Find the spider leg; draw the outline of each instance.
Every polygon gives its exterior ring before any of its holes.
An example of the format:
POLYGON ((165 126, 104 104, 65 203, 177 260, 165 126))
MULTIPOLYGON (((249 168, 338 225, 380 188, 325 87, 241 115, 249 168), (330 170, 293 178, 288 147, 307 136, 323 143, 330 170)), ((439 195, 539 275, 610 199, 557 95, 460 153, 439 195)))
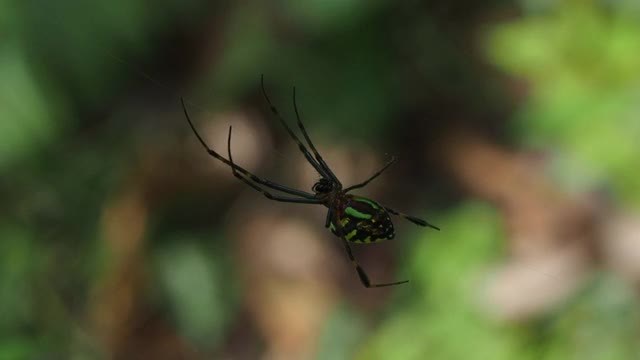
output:
POLYGON ((330 226, 331 219, 333 216, 333 209, 332 211, 330 207, 329 209, 326 216, 325 224, 325 228, 329 228, 330 226))
POLYGON ((384 208, 390 213, 394 215, 400 216, 413 223, 420 226, 426 227, 430 227, 436 230, 440 231, 441 230, 437 226, 433 225, 422 219, 405 214, 392 209, 387 207, 384 208))
POLYGON ((300 129, 306 141, 318 162, 326 171, 330 175, 331 179, 340 184, 340 182, 336 176, 329 167, 324 160, 315 147, 308 134, 302 122, 297 105, 296 96, 296 89, 297 88, 293 87, 293 103, 297 121, 298 126, 300 129))
POLYGON ((230 125, 229 129, 228 140, 228 156, 232 171, 233 175, 250 186, 254 189, 262 193, 266 197, 271 200, 293 203, 320 204, 320 200, 316 199, 297 198, 291 197, 287 197, 278 195, 274 195, 268 192, 259 186, 255 183, 244 177, 236 168, 233 162, 231 152, 231 136, 232 128, 230 125))
POLYGON ((345 189, 344 192, 346 192, 350 191, 354 189, 361 188, 365 186, 380 175, 397 160, 393 156, 384 166, 369 178, 363 182, 355 185, 353 185, 345 189))
POLYGON ((348 256, 358 275, 360 280, 364 287, 368 288, 372 288, 392 286, 401 284, 408 283, 408 280, 394 282, 388 283, 380 283, 374 284, 370 281, 368 276, 365 271, 361 266, 353 254, 350 246, 347 240, 345 238, 344 240, 343 229, 340 224, 340 220, 337 216, 335 221, 336 230, 338 235, 342 241, 348 256))
POLYGON ((263 95, 270 107, 271 112, 275 115, 298 146, 300 151, 301 151, 307 160, 322 177, 327 178, 333 180, 337 180, 334 175, 330 174, 326 169, 315 160, 308 150, 287 124, 276 108, 272 103, 269 98, 266 92, 264 85, 264 77, 262 74, 261 79, 261 87, 263 95))
POLYGON ((298 196, 310 200, 315 200, 315 196, 316 195, 299 190, 287 187, 259 177, 248 171, 236 164, 231 162, 210 148, 198 132, 192 122, 188 112, 183 98, 181 98, 181 102, 185 116, 189 124, 189 125, 199 141, 205 149, 209 155, 229 166, 235 171, 236 171, 255 182, 266 187, 292 195, 298 196))

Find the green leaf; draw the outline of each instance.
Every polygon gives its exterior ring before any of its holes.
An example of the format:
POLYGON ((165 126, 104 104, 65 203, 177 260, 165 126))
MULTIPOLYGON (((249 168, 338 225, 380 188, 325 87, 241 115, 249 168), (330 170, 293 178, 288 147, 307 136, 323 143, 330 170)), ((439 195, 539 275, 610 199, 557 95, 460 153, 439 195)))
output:
POLYGON ((4 44, 0 50, 0 102, 3 106, 0 106, 0 170, 19 158, 48 143, 55 134, 56 127, 53 121, 52 112, 45 98, 45 94, 27 64, 27 60, 18 49, 4 44))

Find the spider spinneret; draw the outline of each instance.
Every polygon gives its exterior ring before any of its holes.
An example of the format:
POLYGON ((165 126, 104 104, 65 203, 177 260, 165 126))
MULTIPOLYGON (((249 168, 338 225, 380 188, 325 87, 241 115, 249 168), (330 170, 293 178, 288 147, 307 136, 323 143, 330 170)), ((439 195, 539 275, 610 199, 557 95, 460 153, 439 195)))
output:
POLYGON ((197 131, 188 113, 184 100, 181 98, 182 107, 186 118, 193 132, 208 154, 229 166, 234 176, 271 200, 284 202, 323 205, 328 208, 325 225, 333 234, 340 238, 362 284, 367 288, 391 286, 409 282, 409 280, 386 283, 371 283, 363 268, 358 263, 351 250, 350 243, 374 243, 394 239, 395 233, 390 214, 402 217, 416 225, 440 229, 424 220, 405 214, 384 206, 370 199, 350 194, 348 192, 365 186, 381 174, 396 161, 393 157, 379 170, 363 182, 343 189, 341 183, 318 152, 308 135, 300 117, 297 105, 295 87, 293 89, 293 104, 298 126, 307 145, 303 144, 271 102, 264 87, 264 76, 261 81, 262 94, 269 105, 271 111, 296 143, 308 162, 322 177, 312 187, 312 193, 288 187, 257 176, 233 162, 231 151, 231 138, 232 128, 229 127, 227 150, 228 159, 211 149, 197 131), (280 192, 274 194, 270 191, 280 192))

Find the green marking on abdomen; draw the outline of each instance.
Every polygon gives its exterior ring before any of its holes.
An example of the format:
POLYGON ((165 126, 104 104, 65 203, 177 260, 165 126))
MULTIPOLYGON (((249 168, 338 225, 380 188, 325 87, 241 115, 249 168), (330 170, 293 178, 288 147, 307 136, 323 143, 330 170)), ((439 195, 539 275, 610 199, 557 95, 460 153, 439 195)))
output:
POLYGON ((351 216, 362 219, 369 219, 373 216, 370 214, 363 213, 351 207, 347 207, 346 209, 345 207, 345 213, 351 216))
POLYGON ((374 209, 378 210, 379 208, 379 204, 375 203, 374 201, 364 198, 358 198, 353 200, 363 202, 368 204, 374 209))
POLYGON ((357 230, 354 230, 352 231, 344 237, 348 241, 357 234, 357 230))
MULTIPOLYGON (((349 222, 349 218, 345 218, 341 220, 341 227, 344 228, 349 222)), ((330 230, 335 232, 336 228, 334 222, 330 222, 329 227, 330 230)))

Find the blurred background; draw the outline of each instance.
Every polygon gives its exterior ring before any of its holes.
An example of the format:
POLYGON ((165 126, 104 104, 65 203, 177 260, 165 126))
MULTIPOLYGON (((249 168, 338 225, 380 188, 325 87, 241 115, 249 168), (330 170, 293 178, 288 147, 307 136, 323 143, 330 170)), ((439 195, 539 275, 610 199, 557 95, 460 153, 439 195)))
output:
POLYGON ((365 0, 243 1, 4 1, 0 5, 0 359, 640 359, 640 165, 640 3, 634 0, 409 1, 365 0), (395 240, 353 249, 374 282, 410 280, 409 284, 379 289, 363 289, 337 238, 324 228, 325 207, 272 202, 233 178, 229 169, 205 153, 186 123, 178 98, 183 95, 195 124, 212 147, 226 155, 227 126, 233 125, 234 161, 259 175, 307 191, 318 178, 268 108, 260 92, 260 74, 274 103, 293 126, 292 87, 311 138, 345 185, 364 181, 392 156, 399 157, 395 165, 359 193, 440 226, 440 233, 394 217, 397 233, 395 240))

